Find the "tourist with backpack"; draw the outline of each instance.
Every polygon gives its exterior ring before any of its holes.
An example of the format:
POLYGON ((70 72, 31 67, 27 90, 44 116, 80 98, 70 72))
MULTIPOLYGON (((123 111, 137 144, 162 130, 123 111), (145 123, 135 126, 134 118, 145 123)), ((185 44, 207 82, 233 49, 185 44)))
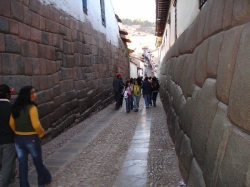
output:
POLYGON ((156 100, 159 90, 160 86, 158 81, 156 77, 153 77, 152 80, 152 84, 151 82, 152 88, 152 94, 153 106, 156 107, 156 100))

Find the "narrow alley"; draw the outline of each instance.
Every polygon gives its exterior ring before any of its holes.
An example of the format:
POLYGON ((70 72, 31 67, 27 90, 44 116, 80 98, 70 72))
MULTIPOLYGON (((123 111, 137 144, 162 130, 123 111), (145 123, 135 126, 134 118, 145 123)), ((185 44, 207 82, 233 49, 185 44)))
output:
MULTIPOLYGON (((44 145, 42 146, 44 162, 49 169, 53 176, 53 180, 49 187, 103 187, 126 187, 163 186, 174 187, 178 186, 181 179, 178 166, 178 161, 173 144, 168 132, 166 116, 159 97, 157 101, 157 107, 149 107, 147 110, 141 97, 139 112, 134 112, 126 113, 124 104, 118 111, 114 109, 114 104, 109 105, 108 107, 93 115, 81 123, 76 125, 44 145)), ((29 181, 32 187, 37 186, 37 178, 35 170, 30 160, 29 181)), ((18 187, 18 178, 13 186, 18 187)))

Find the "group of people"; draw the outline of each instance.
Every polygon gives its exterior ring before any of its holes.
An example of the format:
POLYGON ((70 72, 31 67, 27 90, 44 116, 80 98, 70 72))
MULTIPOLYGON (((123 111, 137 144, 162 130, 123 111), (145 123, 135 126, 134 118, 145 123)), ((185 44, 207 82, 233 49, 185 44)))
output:
POLYGON ((44 130, 41 125, 39 119, 37 107, 37 95, 34 88, 31 86, 26 86, 21 89, 13 105, 10 103, 11 95, 14 89, 3 83, 0 87, 0 153, 1 165, 2 183, 1 187, 6 187, 13 183, 15 178, 16 171, 16 157, 18 158, 19 168, 19 177, 20 187, 29 187, 28 176, 28 155, 31 154, 38 176, 38 186, 43 187, 48 184, 51 183, 52 177, 50 173, 42 161, 42 157, 41 142, 40 138, 44 136, 44 130))
POLYGON ((113 82, 113 91, 115 92, 116 106, 117 111, 122 105, 123 101, 123 98, 125 98, 126 108, 126 112, 129 113, 132 109, 136 112, 138 111, 139 107, 139 103, 141 95, 143 96, 145 103, 146 108, 147 108, 151 105, 156 106, 156 99, 159 91, 160 85, 157 78, 156 77, 150 78, 152 77, 145 77, 144 81, 141 76, 136 79, 132 77, 129 81, 128 79, 125 84, 123 83, 122 76, 119 72, 115 78, 113 82))

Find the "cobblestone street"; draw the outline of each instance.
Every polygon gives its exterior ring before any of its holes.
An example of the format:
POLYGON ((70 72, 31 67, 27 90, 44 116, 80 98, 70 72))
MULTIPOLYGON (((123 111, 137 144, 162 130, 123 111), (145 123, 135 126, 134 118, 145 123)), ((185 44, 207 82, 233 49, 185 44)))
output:
MULTIPOLYGON (((179 182, 181 178, 178 167, 178 160, 175 153, 174 146, 168 133, 166 116, 159 97, 157 101, 157 107, 149 107, 147 110, 144 106, 143 99, 141 98, 139 112, 125 113, 125 105, 118 111, 114 109, 114 104, 109 105, 108 107, 90 117, 79 124, 71 128, 43 146, 43 157, 45 163, 53 175, 53 180, 49 187, 56 187, 124 187, 146 186, 159 187, 174 187, 179 186, 179 182)), ((31 162, 30 165, 29 179, 31 186, 37 186, 37 178, 35 170, 31 162)), ((18 179, 13 186, 18 187, 18 179)))

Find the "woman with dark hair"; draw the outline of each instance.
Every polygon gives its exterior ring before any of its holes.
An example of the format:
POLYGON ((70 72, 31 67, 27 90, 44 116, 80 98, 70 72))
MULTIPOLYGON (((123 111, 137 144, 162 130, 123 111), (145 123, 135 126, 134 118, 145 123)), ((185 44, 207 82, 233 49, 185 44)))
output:
POLYGON ((19 171, 20 187, 29 187, 28 176, 28 154, 30 153, 33 159, 36 169, 38 176, 38 186, 43 187, 51 182, 52 178, 50 173, 46 167, 43 163, 42 158, 42 153, 40 141, 40 138, 44 136, 44 130, 41 125, 39 119, 36 102, 37 100, 37 94, 32 86, 26 86, 21 89, 17 98, 12 108, 12 114, 10 120, 10 125, 12 129, 15 133, 15 146, 18 158, 19 164, 19 171))
POLYGON ((131 104, 131 96, 133 89, 133 88, 130 84, 130 83, 129 79, 127 82, 126 80, 126 84, 124 90, 124 96, 126 104, 126 112, 129 113, 131 109, 130 102, 131 104))

